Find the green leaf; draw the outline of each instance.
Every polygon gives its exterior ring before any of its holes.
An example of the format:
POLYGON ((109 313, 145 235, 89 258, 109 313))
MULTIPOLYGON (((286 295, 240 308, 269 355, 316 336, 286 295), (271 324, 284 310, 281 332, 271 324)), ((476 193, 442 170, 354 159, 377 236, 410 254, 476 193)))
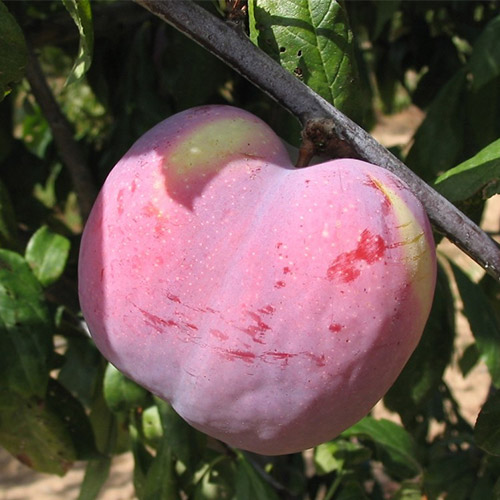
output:
POLYGON ((147 473, 154 459, 147 449, 137 429, 132 422, 129 426, 129 430, 131 445, 131 449, 134 459, 134 465, 133 480, 135 492, 138 498, 142 499, 144 495, 143 495, 146 484, 147 473))
POLYGON ((500 16, 495 17, 497 18, 492 19, 486 27, 481 33, 474 45, 474 49, 470 59, 468 65, 473 77, 473 88, 477 89, 488 83, 496 77, 500 75, 500 16))
POLYGON ((159 398, 155 397, 155 401, 159 411, 163 428, 164 438, 173 452, 176 458, 180 460, 189 470, 194 470, 201 458, 205 449, 206 443, 206 436, 192 427, 179 416, 171 406, 171 405, 159 398))
POLYGON ((328 443, 324 443, 318 446, 314 450, 314 462, 315 466, 316 474, 320 475, 325 475, 330 473, 334 471, 342 469, 343 461, 339 461, 335 456, 336 447, 335 442, 330 442, 328 443))
POLYGON ((180 498, 174 467, 175 467, 175 460, 171 449, 165 438, 161 443, 155 457, 148 470, 143 493, 141 500, 174 500, 180 498))
POLYGON ((419 343, 399 377, 384 397, 384 403, 391 410, 399 413, 405 422, 414 417, 441 383, 443 374, 452 355, 455 332, 454 309, 454 303, 447 276, 439 265, 434 299, 430 315, 419 343))
POLYGON ((370 459, 372 454, 371 450, 364 446, 358 443, 343 439, 337 437, 337 439, 321 444, 314 449, 314 462, 317 475, 323 475, 328 474, 334 471, 339 471, 351 468, 370 459))
POLYGON ((335 500, 368 500, 365 489, 362 484, 356 481, 350 480, 343 485, 341 490, 339 494, 334 497, 326 497, 329 498, 335 498, 335 500))
POLYGON ((459 267, 452 263, 451 265, 463 304, 463 312, 469 323, 482 359, 488 368, 494 385, 500 388, 500 327, 492 310, 486 295, 480 286, 472 281, 459 267))
POLYGON ((97 386, 91 406, 90 419, 92 426, 98 451, 104 455, 107 455, 115 451, 117 446, 119 429, 118 428, 118 420, 116 415, 112 413, 107 405, 101 390, 102 386, 97 386))
POLYGON ((160 76, 164 82, 164 86, 169 89, 177 109, 184 109, 210 102, 215 97, 215 89, 223 85, 225 81, 230 80, 231 74, 228 68, 224 63, 201 47, 192 40, 175 30, 174 32, 167 32, 168 49, 165 53, 165 65, 169 71, 162 71, 160 76), (190 60, 190 64, 183 64, 185 60, 190 60), (201 84, 200 75, 204 76, 201 84))
POLYGON ((64 385, 71 393, 76 395, 85 405, 90 406, 92 400, 96 385, 102 382, 99 378, 103 358, 102 358, 93 341, 89 338, 82 335, 78 337, 74 336, 67 339, 67 348, 64 354, 65 361, 58 375, 58 381, 64 385))
POLYGON ((316 92, 343 112, 352 117, 360 112, 359 87, 354 63, 352 34, 348 25, 346 12, 338 1, 328 0, 312 2, 308 0, 250 0, 248 4, 250 37, 252 41, 290 72, 300 79, 316 92))
POLYGON ((389 472, 398 477, 412 477, 422 472, 422 469, 417 457, 416 447, 412 437, 404 428, 395 423, 385 419, 376 420, 372 417, 368 416, 353 426, 342 433, 343 438, 355 437, 368 439, 374 443, 380 459, 384 464, 389 472))
POLYGON ((47 286, 59 279, 63 272, 69 255, 70 245, 70 241, 65 237, 52 231, 46 226, 42 226, 34 234, 29 241, 26 250, 25 258, 31 267, 35 275, 43 286, 47 286))
POLYGON ((479 413, 474 432, 475 441, 478 446, 487 452, 500 457, 500 392, 494 392, 488 399, 479 413))
POLYGON ((161 439, 163 435, 163 430, 162 426, 161 419, 157 405, 153 405, 145 409, 142 413, 142 431, 146 440, 153 443, 157 443, 161 439))
POLYGON ((0 250, 0 377, 1 385, 15 391, 26 397, 36 395, 41 398, 45 396, 49 375, 49 361, 52 351, 52 324, 47 307, 43 299, 42 288, 26 262, 19 254, 6 250, 0 250))
POLYGON ((373 24, 373 29, 372 38, 377 39, 381 34, 383 30, 387 24, 393 17, 400 8, 401 0, 374 0, 373 3, 375 6, 375 21, 373 24))
POLYGON ((432 180, 442 173, 458 163, 463 147, 465 132, 466 111, 463 105, 465 97, 466 83, 466 70, 462 67, 439 91, 429 108, 425 119, 415 134, 414 143, 406 159, 406 164, 426 180, 432 180))
POLYGON ((148 391, 128 378, 112 365, 108 364, 105 374, 103 390, 105 399, 108 406, 112 411, 117 413, 122 412, 127 412, 134 408, 146 406, 148 402, 149 396, 148 391))
MULTIPOLYGON (((52 132, 48 123, 39 106, 36 102, 32 103, 28 98, 26 98, 14 117, 14 124, 19 127, 20 133, 25 145, 28 150, 39 158, 44 160, 47 149, 52 140, 52 132)), ((62 170, 62 165, 58 166, 53 167, 62 170)))
POLYGON ((418 483, 411 481, 403 481, 400 487, 391 499, 392 500, 422 500, 423 496, 422 488, 418 483))
POLYGON ((3 182, 0 179, 0 246, 5 248, 16 249, 18 245, 17 223, 14 211, 8 191, 3 182))
POLYGON ((238 456, 237 469, 235 481, 236 483, 236 493, 235 497, 239 500, 253 500, 257 499, 268 500, 278 500, 278 496, 270 485, 254 468, 251 463, 247 460, 243 454, 239 453, 238 456))
POLYGON ((24 75, 27 58, 27 49, 23 33, 15 19, 9 12, 4 3, 0 0, 0 97, 0 102, 10 92, 13 84, 21 79, 24 75))
POLYGON ((102 458, 88 461, 85 471, 85 473, 78 498, 78 500, 92 500, 96 499, 102 487, 109 476, 111 465, 111 457, 104 457, 102 458))
POLYGON ((73 396, 69 391, 56 380, 50 379, 47 393, 46 402, 47 407, 63 422, 72 441, 75 451, 76 459, 81 460, 86 460, 95 458, 99 455, 95 445, 95 440, 91 424, 85 410, 80 401, 73 396))
POLYGON ((483 149, 474 156, 457 166, 449 170, 437 178, 435 182, 435 188, 452 202, 461 201, 471 197, 477 193, 482 191, 482 198, 486 199, 490 197, 494 194, 500 193, 500 138, 483 149))
POLYGON ((78 81, 83 77, 90 67, 92 59, 94 39, 91 4, 89 0, 61 0, 73 19, 78 29, 80 37, 80 43, 77 57, 70 74, 66 82, 67 85, 78 81))
POLYGON ((11 391, 0 389, 0 444, 4 447, 13 455, 26 465, 40 472, 64 475, 71 466, 76 458, 75 452, 71 438, 62 420, 40 399, 35 397, 25 398, 11 391))

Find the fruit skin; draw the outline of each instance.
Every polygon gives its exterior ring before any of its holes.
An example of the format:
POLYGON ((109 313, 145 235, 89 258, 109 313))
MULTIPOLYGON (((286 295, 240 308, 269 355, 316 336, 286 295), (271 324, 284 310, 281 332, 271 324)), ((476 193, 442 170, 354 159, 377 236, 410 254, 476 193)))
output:
POLYGON ((432 303, 436 274, 435 251, 430 226, 422 207, 406 185, 384 169, 353 159, 336 160, 304 169, 294 169, 280 140, 264 122, 242 110, 227 106, 205 106, 186 111, 164 120, 138 140, 111 172, 95 204, 82 237, 79 265, 79 291, 82 310, 100 352, 126 375, 169 402, 192 426, 233 446, 268 455, 294 453, 333 438, 368 413, 395 380, 418 343, 432 303))

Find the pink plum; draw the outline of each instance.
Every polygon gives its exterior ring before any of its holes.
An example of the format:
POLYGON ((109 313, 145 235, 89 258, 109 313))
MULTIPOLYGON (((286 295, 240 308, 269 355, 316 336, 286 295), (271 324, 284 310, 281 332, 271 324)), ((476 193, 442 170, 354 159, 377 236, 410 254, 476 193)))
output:
POLYGON ((352 159, 335 160, 303 169, 294 169, 282 142, 264 122, 246 111, 228 106, 203 106, 169 117, 140 138, 110 172, 84 230, 79 261, 79 292, 83 313, 94 339, 104 356, 126 375, 165 400, 192 426, 233 446, 270 456, 297 452, 329 440, 366 415, 396 379, 420 339, 432 303, 436 273, 435 251, 430 226, 421 204, 401 180, 380 167, 352 159))

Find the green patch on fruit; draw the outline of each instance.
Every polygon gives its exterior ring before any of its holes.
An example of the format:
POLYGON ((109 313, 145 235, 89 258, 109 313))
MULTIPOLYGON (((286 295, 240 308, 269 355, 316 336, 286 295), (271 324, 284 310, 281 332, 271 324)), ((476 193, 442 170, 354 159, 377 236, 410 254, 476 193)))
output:
POLYGON ((429 243, 425 237, 425 232, 422 227, 405 202, 395 191, 376 179, 370 176, 370 178, 376 188, 380 190, 392 208, 398 222, 398 229, 402 238, 399 245, 403 253, 403 259, 408 269, 412 283, 420 304, 430 305, 432 298, 428 293, 427 285, 428 278, 434 268, 433 256, 429 243))
POLYGON ((242 118, 231 118, 209 123, 204 123, 191 132, 181 138, 171 151, 169 151, 164 165, 169 171, 174 170, 179 176, 194 175, 207 175, 216 173, 228 160, 241 156, 261 157, 261 151, 268 141, 264 130, 261 124, 242 118))

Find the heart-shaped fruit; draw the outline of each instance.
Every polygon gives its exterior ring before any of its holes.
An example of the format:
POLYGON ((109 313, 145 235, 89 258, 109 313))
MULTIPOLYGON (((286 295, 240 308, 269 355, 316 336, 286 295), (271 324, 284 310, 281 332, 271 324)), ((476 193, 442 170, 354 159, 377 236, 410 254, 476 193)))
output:
POLYGON ((367 163, 350 159, 331 161, 303 169, 294 169, 280 140, 264 122, 247 112, 229 106, 205 106, 182 112, 160 123, 138 140, 110 173, 88 220, 82 240, 79 267, 79 290, 82 310, 99 350, 129 377, 171 403, 178 413, 194 427, 231 445, 263 454, 287 454, 316 445, 332 438, 369 412, 396 379, 418 342, 430 310, 436 275, 435 251, 429 223, 422 207, 406 185, 387 171, 367 163))

